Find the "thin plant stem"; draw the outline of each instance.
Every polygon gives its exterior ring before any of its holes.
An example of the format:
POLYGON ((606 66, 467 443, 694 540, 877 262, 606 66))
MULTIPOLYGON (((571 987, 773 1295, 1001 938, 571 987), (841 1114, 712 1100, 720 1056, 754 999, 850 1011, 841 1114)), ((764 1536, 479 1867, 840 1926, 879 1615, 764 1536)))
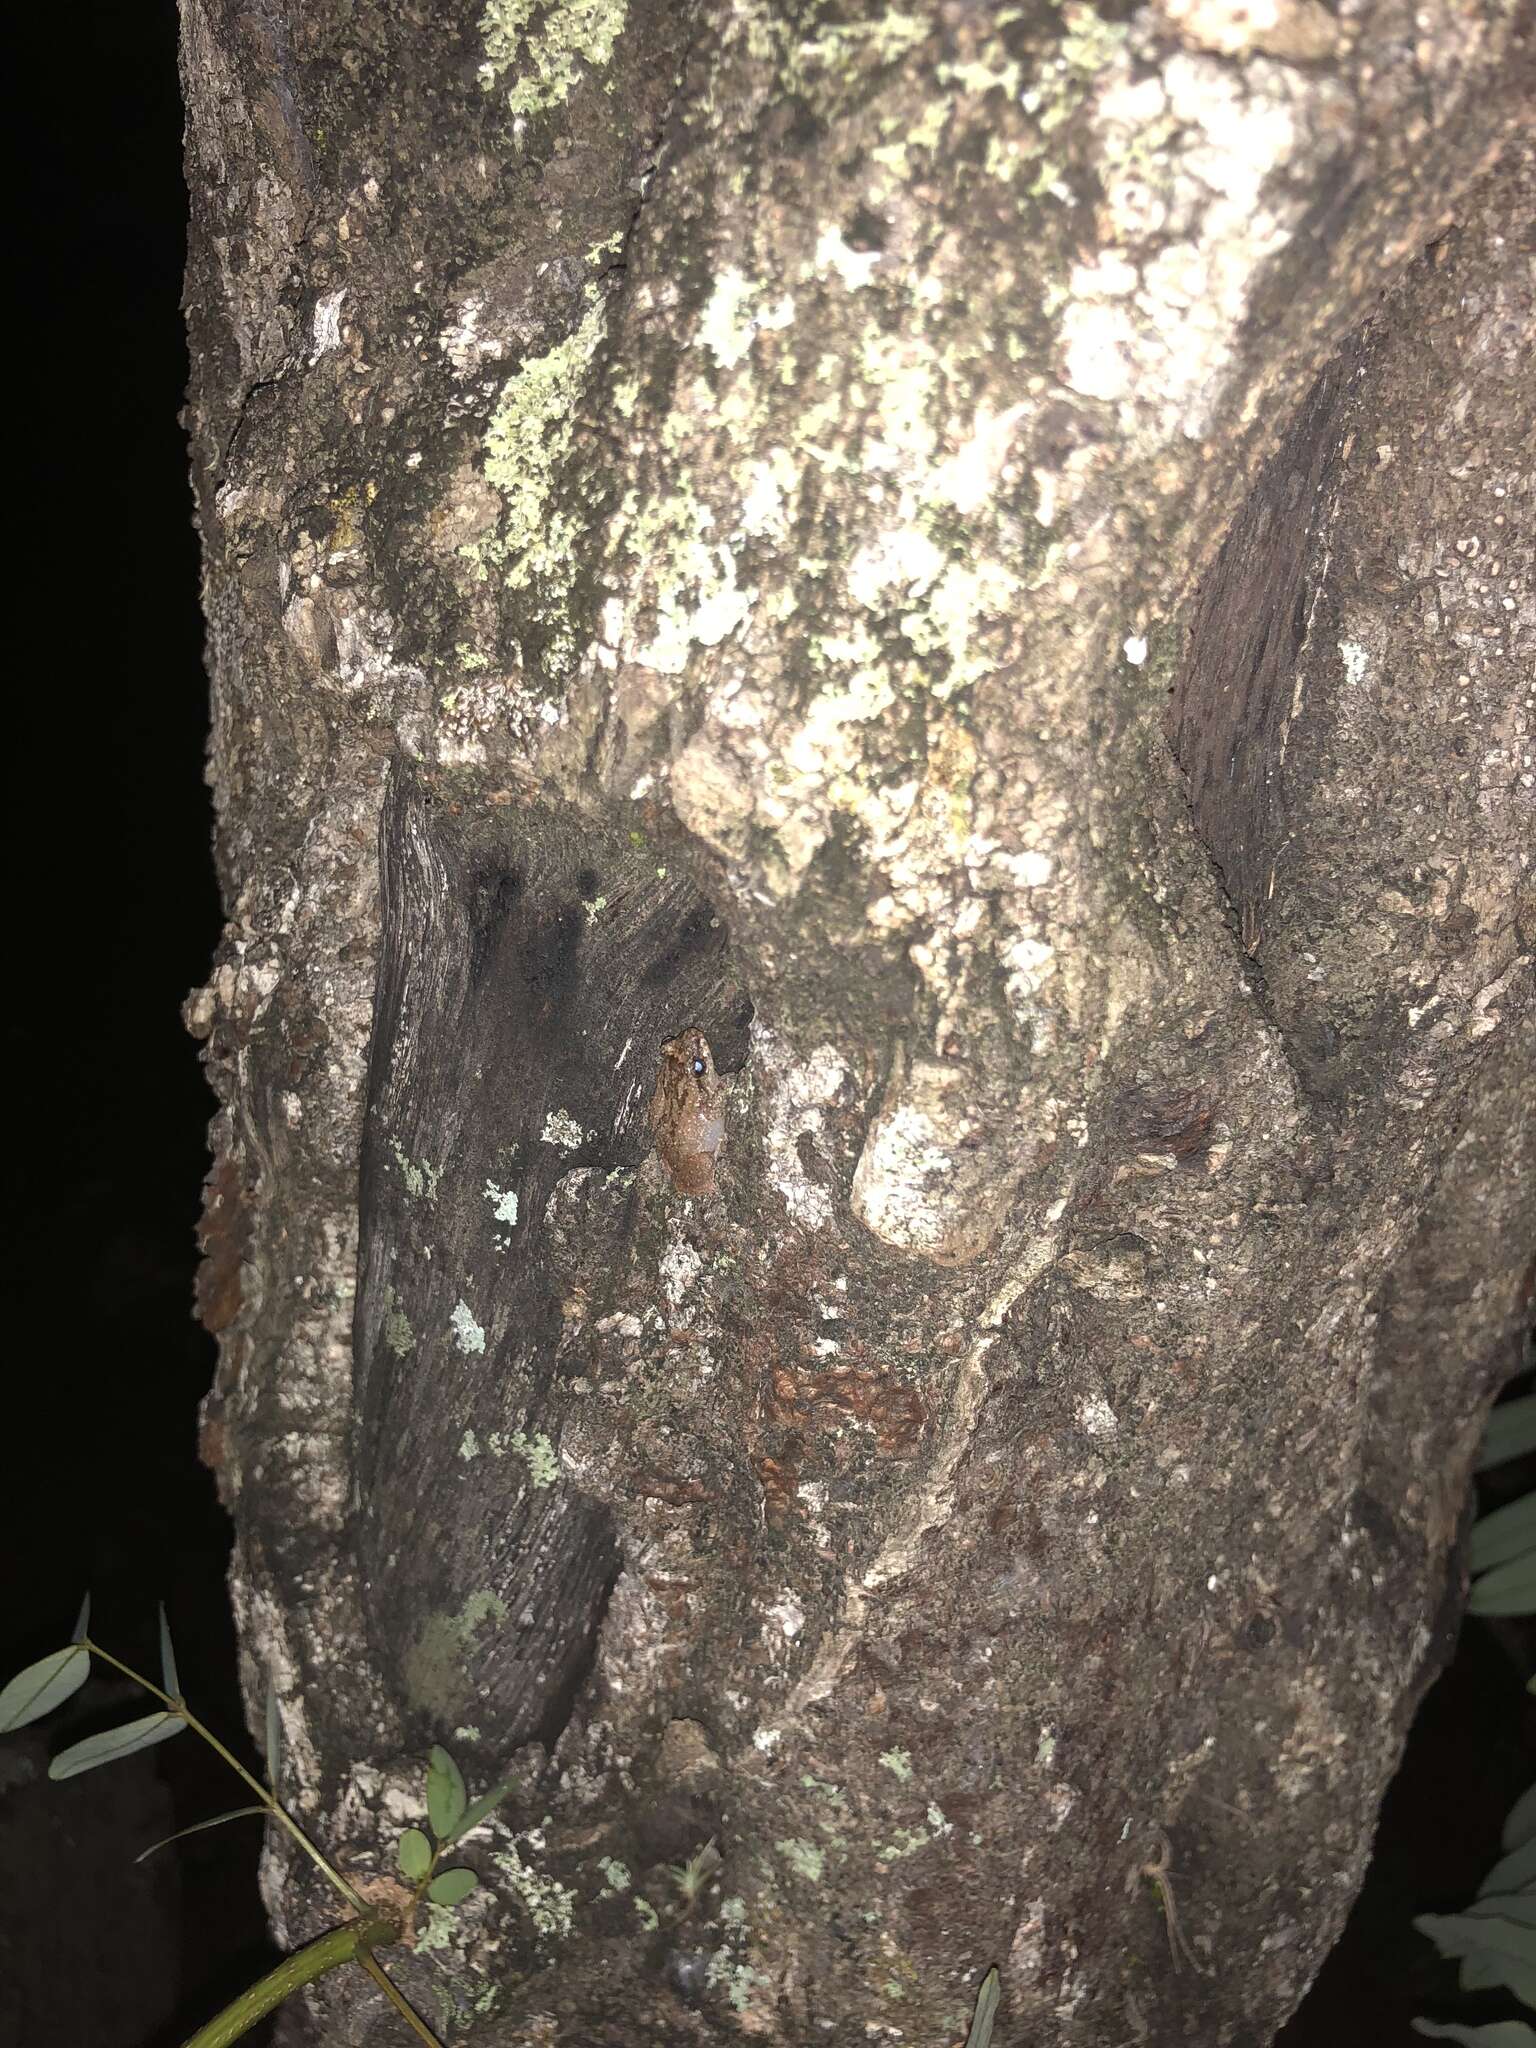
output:
MULTIPOLYGON (((421 2018, 377 1962, 365 1940, 359 1947, 357 1961, 374 1980, 402 2017, 431 2048, 442 2048, 439 2038, 421 2018)), ((391 1930, 392 1939, 397 1935, 397 1930, 391 1930)))
POLYGON ((367 1918, 370 1908, 291 1817, 271 1790, 261 1784, 217 1737, 194 1715, 183 1699, 173 1697, 86 1636, 81 1646, 111 1665, 159 1700, 207 1743, 250 1788, 338 1892, 359 1915, 367 1918))

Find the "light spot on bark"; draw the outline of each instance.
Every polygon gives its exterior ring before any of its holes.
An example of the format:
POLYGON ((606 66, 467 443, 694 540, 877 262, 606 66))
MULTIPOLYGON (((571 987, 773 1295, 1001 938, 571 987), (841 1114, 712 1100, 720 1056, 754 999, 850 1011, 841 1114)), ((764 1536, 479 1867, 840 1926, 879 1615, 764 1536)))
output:
POLYGON ((976 1107, 974 1081, 961 1064, 917 1058, 895 1073, 867 1138, 854 1175, 851 1198, 854 1214, 876 1237, 898 1249, 947 1264, 967 1262, 983 1251, 997 1230, 1013 1180, 1003 1136, 976 1107))
POLYGON ((1318 0, 1160 0, 1159 10, 1189 43, 1227 57, 1249 50, 1292 61, 1317 62, 1332 56, 1338 45, 1341 25, 1318 0))

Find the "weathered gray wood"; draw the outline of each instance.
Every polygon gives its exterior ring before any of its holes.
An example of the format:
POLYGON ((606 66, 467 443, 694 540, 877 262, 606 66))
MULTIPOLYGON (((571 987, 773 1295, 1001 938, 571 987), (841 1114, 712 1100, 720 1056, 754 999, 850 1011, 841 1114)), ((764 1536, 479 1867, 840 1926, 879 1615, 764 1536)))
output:
MULTIPOLYGON (((555 1747, 622 1560, 611 1515, 555 1482, 567 1408, 581 1398, 582 1352, 563 1339, 558 1266, 547 1249, 549 1200, 561 1180, 631 1178, 652 1146, 647 1117, 662 1044, 693 1024, 706 1031, 726 1067, 744 1062, 750 1005, 729 980, 725 925, 674 857, 661 867, 654 848, 607 842, 577 814, 531 803, 475 808, 441 794, 405 763, 398 763, 380 823, 383 931, 363 1159, 354 1462, 359 1552, 371 1635, 417 1715, 416 1740, 429 1743, 441 1727, 475 1726, 462 1760, 488 1770, 532 1737, 555 1747), (464 1619, 466 1594, 482 1587, 482 1610, 464 1619)), ((636 1204, 617 1209, 602 1258, 622 1262, 636 1204)))

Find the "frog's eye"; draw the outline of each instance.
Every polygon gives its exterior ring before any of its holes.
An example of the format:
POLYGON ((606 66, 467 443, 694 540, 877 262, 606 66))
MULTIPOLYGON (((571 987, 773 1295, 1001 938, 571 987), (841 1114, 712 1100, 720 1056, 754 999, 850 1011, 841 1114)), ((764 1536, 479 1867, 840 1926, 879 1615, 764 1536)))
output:
POLYGON ((691 1063, 693 1075, 702 1077, 706 1071, 706 1062, 702 1057, 696 1056, 691 1063))

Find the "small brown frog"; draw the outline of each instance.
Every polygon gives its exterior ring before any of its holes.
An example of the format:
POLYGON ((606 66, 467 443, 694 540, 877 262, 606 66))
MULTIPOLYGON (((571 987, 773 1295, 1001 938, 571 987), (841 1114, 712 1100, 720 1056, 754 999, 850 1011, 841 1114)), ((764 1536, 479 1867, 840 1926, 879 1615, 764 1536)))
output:
POLYGON ((649 1108, 649 1120, 659 1155, 678 1191, 691 1197, 711 1194, 715 1187, 715 1162, 725 1133, 722 1109, 725 1091, 715 1069, 708 1041, 698 1027, 690 1027, 663 1045, 657 1083, 649 1108))

